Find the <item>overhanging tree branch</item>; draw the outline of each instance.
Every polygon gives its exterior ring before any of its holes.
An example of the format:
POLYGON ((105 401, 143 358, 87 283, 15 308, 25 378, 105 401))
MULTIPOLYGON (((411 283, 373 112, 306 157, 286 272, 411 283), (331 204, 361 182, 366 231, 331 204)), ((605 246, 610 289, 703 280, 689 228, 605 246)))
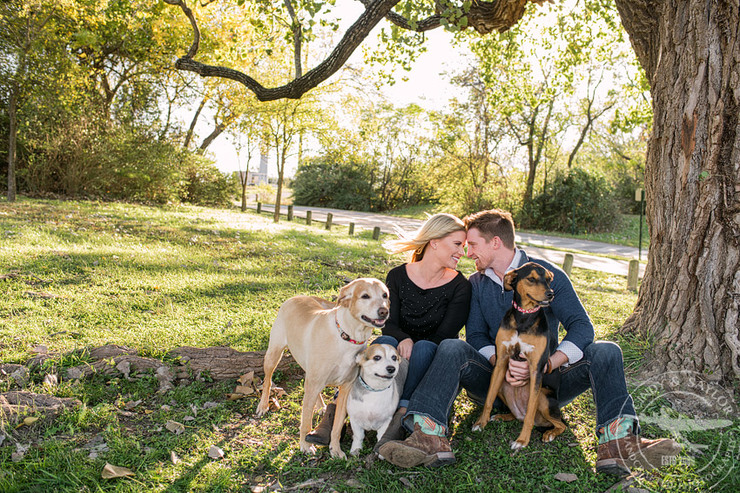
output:
MULTIPOLYGON (((164 0, 168 5, 179 6, 191 23, 193 30, 193 42, 187 54, 175 61, 175 68, 193 72, 205 77, 222 77, 241 83, 253 92, 261 102, 282 99, 298 99, 306 92, 329 78, 341 68, 372 30, 383 18, 387 18, 402 28, 417 31, 429 30, 440 26, 442 17, 435 15, 417 23, 413 23, 390 10, 401 0, 360 0, 365 6, 365 10, 346 32, 329 56, 311 70, 302 75, 298 64, 295 79, 279 87, 267 88, 250 76, 232 68, 205 64, 194 59, 198 51, 200 40, 200 33, 192 10, 186 5, 185 0, 164 0)), ((505 31, 521 19, 527 2, 539 4, 552 0, 497 0, 493 2, 474 1, 468 12, 461 17, 468 21, 460 27, 472 27, 481 34, 487 34, 494 30, 505 31)))

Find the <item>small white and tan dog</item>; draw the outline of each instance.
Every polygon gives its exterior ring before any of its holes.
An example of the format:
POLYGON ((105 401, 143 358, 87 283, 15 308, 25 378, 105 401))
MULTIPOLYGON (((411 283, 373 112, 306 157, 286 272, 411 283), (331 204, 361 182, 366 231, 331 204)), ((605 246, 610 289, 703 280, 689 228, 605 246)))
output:
POLYGON ((408 363, 399 354, 393 346, 386 344, 370 344, 365 351, 357 355, 357 361, 360 371, 352 386, 347 399, 347 409, 353 434, 353 439, 350 451, 350 455, 357 456, 360 452, 366 430, 376 430, 378 440, 382 437, 389 425, 397 408, 406 377, 408 363))
MULTIPOLYGON (((342 388, 348 388, 354 380, 358 372, 356 356, 364 351, 374 328, 382 328, 389 315, 389 294, 384 282, 373 278, 360 278, 349 283, 341 289, 336 303, 310 296, 295 296, 284 302, 280 308, 270 334, 268 349, 264 358, 265 376, 261 398, 256 411, 257 416, 263 416, 269 409, 269 399, 272 375, 286 347, 305 372, 299 443, 300 450, 307 453, 315 453, 315 447, 304 440, 311 428, 313 411, 323 389, 331 384, 341 386, 334 424, 343 423, 346 413, 342 396, 342 388)), ((339 432, 336 437, 332 435, 331 453, 336 457, 344 457, 339 447, 339 432)))

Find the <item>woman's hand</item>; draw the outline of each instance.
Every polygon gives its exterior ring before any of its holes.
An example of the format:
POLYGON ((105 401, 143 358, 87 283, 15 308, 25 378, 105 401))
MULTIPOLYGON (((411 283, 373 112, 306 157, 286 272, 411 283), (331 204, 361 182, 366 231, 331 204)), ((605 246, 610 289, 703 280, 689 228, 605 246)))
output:
POLYGON ((409 360, 412 352, 414 342, 411 338, 407 338, 398 343, 397 349, 400 355, 405 359, 409 360))
POLYGON ((529 364, 527 360, 519 361, 510 358, 505 378, 509 384, 515 387, 519 387, 525 385, 529 380, 529 364))

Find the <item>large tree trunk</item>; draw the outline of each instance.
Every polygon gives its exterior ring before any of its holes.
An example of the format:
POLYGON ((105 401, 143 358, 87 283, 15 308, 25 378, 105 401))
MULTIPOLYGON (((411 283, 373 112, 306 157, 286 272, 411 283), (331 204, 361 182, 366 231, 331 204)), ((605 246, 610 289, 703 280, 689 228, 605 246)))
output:
POLYGON ((737 0, 693 0, 682 2, 666 0, 615 0, 623 23, 650 82, 654 114, 653 134, 648 145, 646 168, 647 216, 651 238, 647 268, 635 310, 624 327, 653 337, 656 343, 652 359, 655 368, 669 370, 694 370, 713 380, 730 385, 740 377, 740 150, 740 21, 737 0))

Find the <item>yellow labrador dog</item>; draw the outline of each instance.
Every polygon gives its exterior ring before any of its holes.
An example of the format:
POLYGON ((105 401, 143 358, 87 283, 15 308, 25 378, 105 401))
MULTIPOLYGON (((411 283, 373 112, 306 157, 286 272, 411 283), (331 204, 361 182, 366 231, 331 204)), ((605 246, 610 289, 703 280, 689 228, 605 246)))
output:
MULTIPOLYGON (((323 389, 330 385, 344 386, 353 382, 358 372, 357 355, 365 349, 374 328, 382 328, 389 315, 389 293, 384 283, 379 280, 370 278, 359 278, 341 288, 336 304, 317 297, 305 296, 296 296, 283 303, 279 310, 271 331, 269 345, 264 360, 265 376, 261 398, 255 414, 262 417, 269 409, 269 399, 272 375, 286 347, 305 372, 299 443, 301 451, 314 454, 316 448, 304 439, 311 429, 314 408, 323 389)), ((341 427, 346 416, 346 396, 340 387, 334 426, 341 427)), ((330 445, 331 456, 344 457, 339 447, 339 432, 330 445)))

